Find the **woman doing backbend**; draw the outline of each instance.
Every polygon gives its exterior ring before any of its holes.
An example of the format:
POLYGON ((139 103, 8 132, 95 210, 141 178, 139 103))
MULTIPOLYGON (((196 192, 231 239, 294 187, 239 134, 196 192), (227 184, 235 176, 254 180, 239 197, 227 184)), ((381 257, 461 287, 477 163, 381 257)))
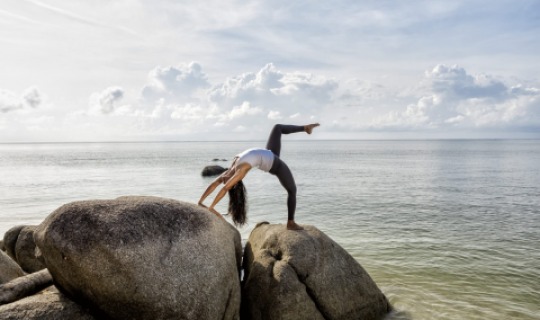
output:
POLYGON ((296 206, 296 185, 292 173, 286 164, 280 159, 281 139, 281 134, 288 134, 300 132, 304 132, 311 134, 313 129, 320 125, 317 123, 303 126, 277 124, 273 128, 270 135, 265 149, 249 149, 237 155, 234 159, 230 168, 213 181, 208 187, 201 197, 198 203, 201 206, 206 207, 202 202, 222 183, 225 185, 218 193, 208 209, 222 219, 224 218, 214 208, 225 195, 228 191, 230 197, 229 202, 229 211, 235 224, 242 225, 246 222, 246 200, 245 190, 242 180, 251 169, 255 167, 277 176, 281 184, 286 190, 288 194, 287 202, 288 214, 287 229, 292 230, 302 230, 302 227, 295 223, 294 218, 296 206))

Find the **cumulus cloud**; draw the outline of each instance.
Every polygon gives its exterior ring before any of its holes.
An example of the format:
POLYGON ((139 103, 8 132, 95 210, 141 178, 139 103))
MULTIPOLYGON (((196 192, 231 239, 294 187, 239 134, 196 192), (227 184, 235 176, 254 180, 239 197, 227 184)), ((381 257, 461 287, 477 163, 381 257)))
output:
POLYGON ((245 101, 239 106, 234 107, 228 114, 228 118, 233 119, 242 117, 248 115, 256 115, 262 113, 262 108, 258 107, 251 107, 249 102, 245 101))
MULTIPOLYGON (((155 68, 150 73, 151 79, 141 94, 152 99, 140 99, 128 115, 144 122, 147 130, 175 132, 201 129, 232 132, 261 131, 277 121, 303 122, 314 121, 325 121, 329 131, 385 130, 411 130, 416 131, 455 128, 478 128, 504 126, 540 126, 538 106, 540 89, 520 84, 509 85, 501 79, 487 75, 475 75, 458 66, 438 65, 425 72, 422 81, 406 90, 396 90, 374 82, 356 79, 340 81, 308 73, 279 71, 273 64, 267 64, 256 72, 249 72, 229 77, 220 83, 210 84, 206 75, 199 64, 193 62, 175 67, 155 68)), ((93 97, 102 113, 109 113, 116 109, 117 102, 125 95, 119 87, 111 87, 93 97)))
MULTIPOLYGON (((540 127, 540 89, 530 85, 515 83, 492 76, 473 74, 461 67, 438 65, 427 71, 419 82, 404 90, 365 80, 338 80, 308 73, 279 71, 273 64, 267 64, 257 71, 230 76, 219 82, 210 83, 200 65, 191 63, 180 67, 155 68, 152 72, 152 80, 140 91, 126 91, 118 86, 112 86, 91 95, 89 101, 90 110, 81 111, 67 122, 85 123, 76 130, 87 128, 102 128, 104 137, 116 135, 133 135, 143 139, 183 139, 215 139, 244 138, 247 132, 254 139, 265 137, 272 124, 278 122, 302 123, 318 121, 324 124, 319 133, 354 135, 358 132, 374 131, 381 132, 404 131, 417 132, 443 130, 450 133, 454 129, 478 130, 504 128, 519 130, 540 127)), ((21 116, 25 113, 9 111, 25 108, 29 110, 42 104, 42 96, 36 88, 29 88, 19 96, 11 92, 0 90, 0 112, 21 116)))
POLYGON ((16 110, 26 108, 24 107, 33 108, 37 108, 41 104, 43 99, 42 95, 39 90, 35 87, 29 87, 19 96, 12 92, 7 90, 0 89, 0 112, 5 113, 16 110))
POLYGON ((91 111, 98 112, 104 114, 109 114, 115 111, 115 107, 117 106, 119 102, 124 96, 124 91, 121 87, 113 86, 114 87, 109 87, 102 91, 103 92, 93 93, 90 97, 90 105, 91 111))
POLYGON ((309 116, 316 114, 331 101, 333 95, 338 85, 336 81, 324 77, 306 73, 285 73, 280 71, 272 64, 268 64, 256 73, 246 73, 236 76, 227 78, 223 83, 213 86, 208 92, 209 101, 226 110, 244 105, 245 102, 258 106, 261 115, 266 113, 266 119, 275 120, 297 114, 302 114, 309 116))
MULTIPOLYGON (((131 99, 131 112, 127 115, 140 119, 148 130, 167 130, 172 133, 191 129, 196 130, 224 130, 232 132, 242 132, 248 130, 265 130, 274 122, 281 119, 290 118, 300 121, 317 117, 321 109, 331 101, 338 85, 336 81, 324 77, 306 73, 280 71, 272 64, 267 64, 256 72, 250 72, 228 77, 221 82, 210 84, 201 65, 194 62, 178 66, 158 67, 151 71, 148 83, 141 92, 142 99, 131 99)), ((93 95, 93 104, 98 104, 102 111, 112 110, 116 99, 110 98, 112 90, 93 95)))
POLYGON ((408 104, 403 111, 394 110, 376 120, 375 125, 381 127, 395 127, 425 129, 431 129, 455 127, 460 128, 503 127, 540 126, 540 90, 518 84, 511 87, 501 80, 489 75, 471 75, 464 68, 457 66, 448 67, 444 65, 437 65, 431 70, 427 71, 420 87, 420 98, 414 103, 408 104))
POLYGON ((273 120, 277 120, 282 119, 282 117, 279 111, 270 110, 267 116, 268 119, 273 120))
POLYGON ((142 91, 142 97, 149 101, 155 101, 160 99, 164 99, 171 102, 184 101, 192 97, 197 90, 207 88, 209 84, 206 74, 203 71, 201 65, 195 62, 185 65, 162 67, 157 67, 150 71, 148 75, 148 82, 144 87, 142 91))

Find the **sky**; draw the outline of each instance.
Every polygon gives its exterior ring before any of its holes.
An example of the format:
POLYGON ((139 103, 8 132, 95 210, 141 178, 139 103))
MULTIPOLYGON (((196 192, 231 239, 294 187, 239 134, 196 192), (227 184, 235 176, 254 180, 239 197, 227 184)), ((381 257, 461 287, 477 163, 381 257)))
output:
POLYGON ((0 143, 23 142, 263 140, 274 123, 302 124, 320 122, 315 139, 413 139, 540 138, 540 2, 536 0, 368 1, 363 0, 309 1, 217 1, 121 0, 117 1, 1 0, 0 5, 0 143))

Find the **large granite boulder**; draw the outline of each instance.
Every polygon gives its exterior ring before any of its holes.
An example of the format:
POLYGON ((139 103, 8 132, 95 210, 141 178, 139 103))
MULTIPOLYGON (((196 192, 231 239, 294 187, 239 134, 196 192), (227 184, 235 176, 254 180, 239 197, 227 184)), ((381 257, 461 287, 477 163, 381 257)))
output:
POLYGON ((269 320, 278 319, 282 320, 289 319, 327 319, 338 320, 361 319, 366 320, 383 318, 391 309, 389 302, 368 274, 352 256, 322 232, 312 226, 304 226, 305 230, 299 231, 288 231, 284 225, 272 225, 265 223, 258 225, 251 233, 244 254, 244 280, 242 286, 242 319, 262 319, 269 320))
POLYGON ((201 175, 205 177, 215 176, 219 175, 227 170, 228 169, 218 165, 211 165, 203 168, 201 175))
POLYGON ((35 240, 46 266, 50 271, 57 287, 71 298, 101 310, 106 315, 115 319, 238 319, 240 304, 240 288, 239 271, 242 251, 240 234, 234 227, 205 209, 192 204, 156 197, 121 197, 114 200, 94 200, 69 203, 54 211, 35 231, 35 240))
POLYGON ((3 251, 0 251, 0 285, 8 282, 14 279, 25 275, 24 271, 20 267, 16 262, 3 251))
POLYGON ((60 293, 44 293, 31 296, 12 303, 0 306, 0 319, 5 320, 87 320, 93 320, 98 319, 91 315, 88 309, 72 301, 60 293))

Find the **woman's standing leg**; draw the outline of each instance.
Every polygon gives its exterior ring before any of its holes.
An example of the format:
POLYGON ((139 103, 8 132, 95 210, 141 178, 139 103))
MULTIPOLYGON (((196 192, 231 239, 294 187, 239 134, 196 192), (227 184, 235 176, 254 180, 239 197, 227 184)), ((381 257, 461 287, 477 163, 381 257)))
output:
POLYGON ((278 161, 279 163, 274 174, 275 174, 283 187, 284 187, 288 194, 287 202, 288 214, 288 220, 294 221, 294 218, 296 206, 296 194, 297 190, 294 178, 291 171, 288 167, 285 162, 278 158, 273 161, 278 161))

